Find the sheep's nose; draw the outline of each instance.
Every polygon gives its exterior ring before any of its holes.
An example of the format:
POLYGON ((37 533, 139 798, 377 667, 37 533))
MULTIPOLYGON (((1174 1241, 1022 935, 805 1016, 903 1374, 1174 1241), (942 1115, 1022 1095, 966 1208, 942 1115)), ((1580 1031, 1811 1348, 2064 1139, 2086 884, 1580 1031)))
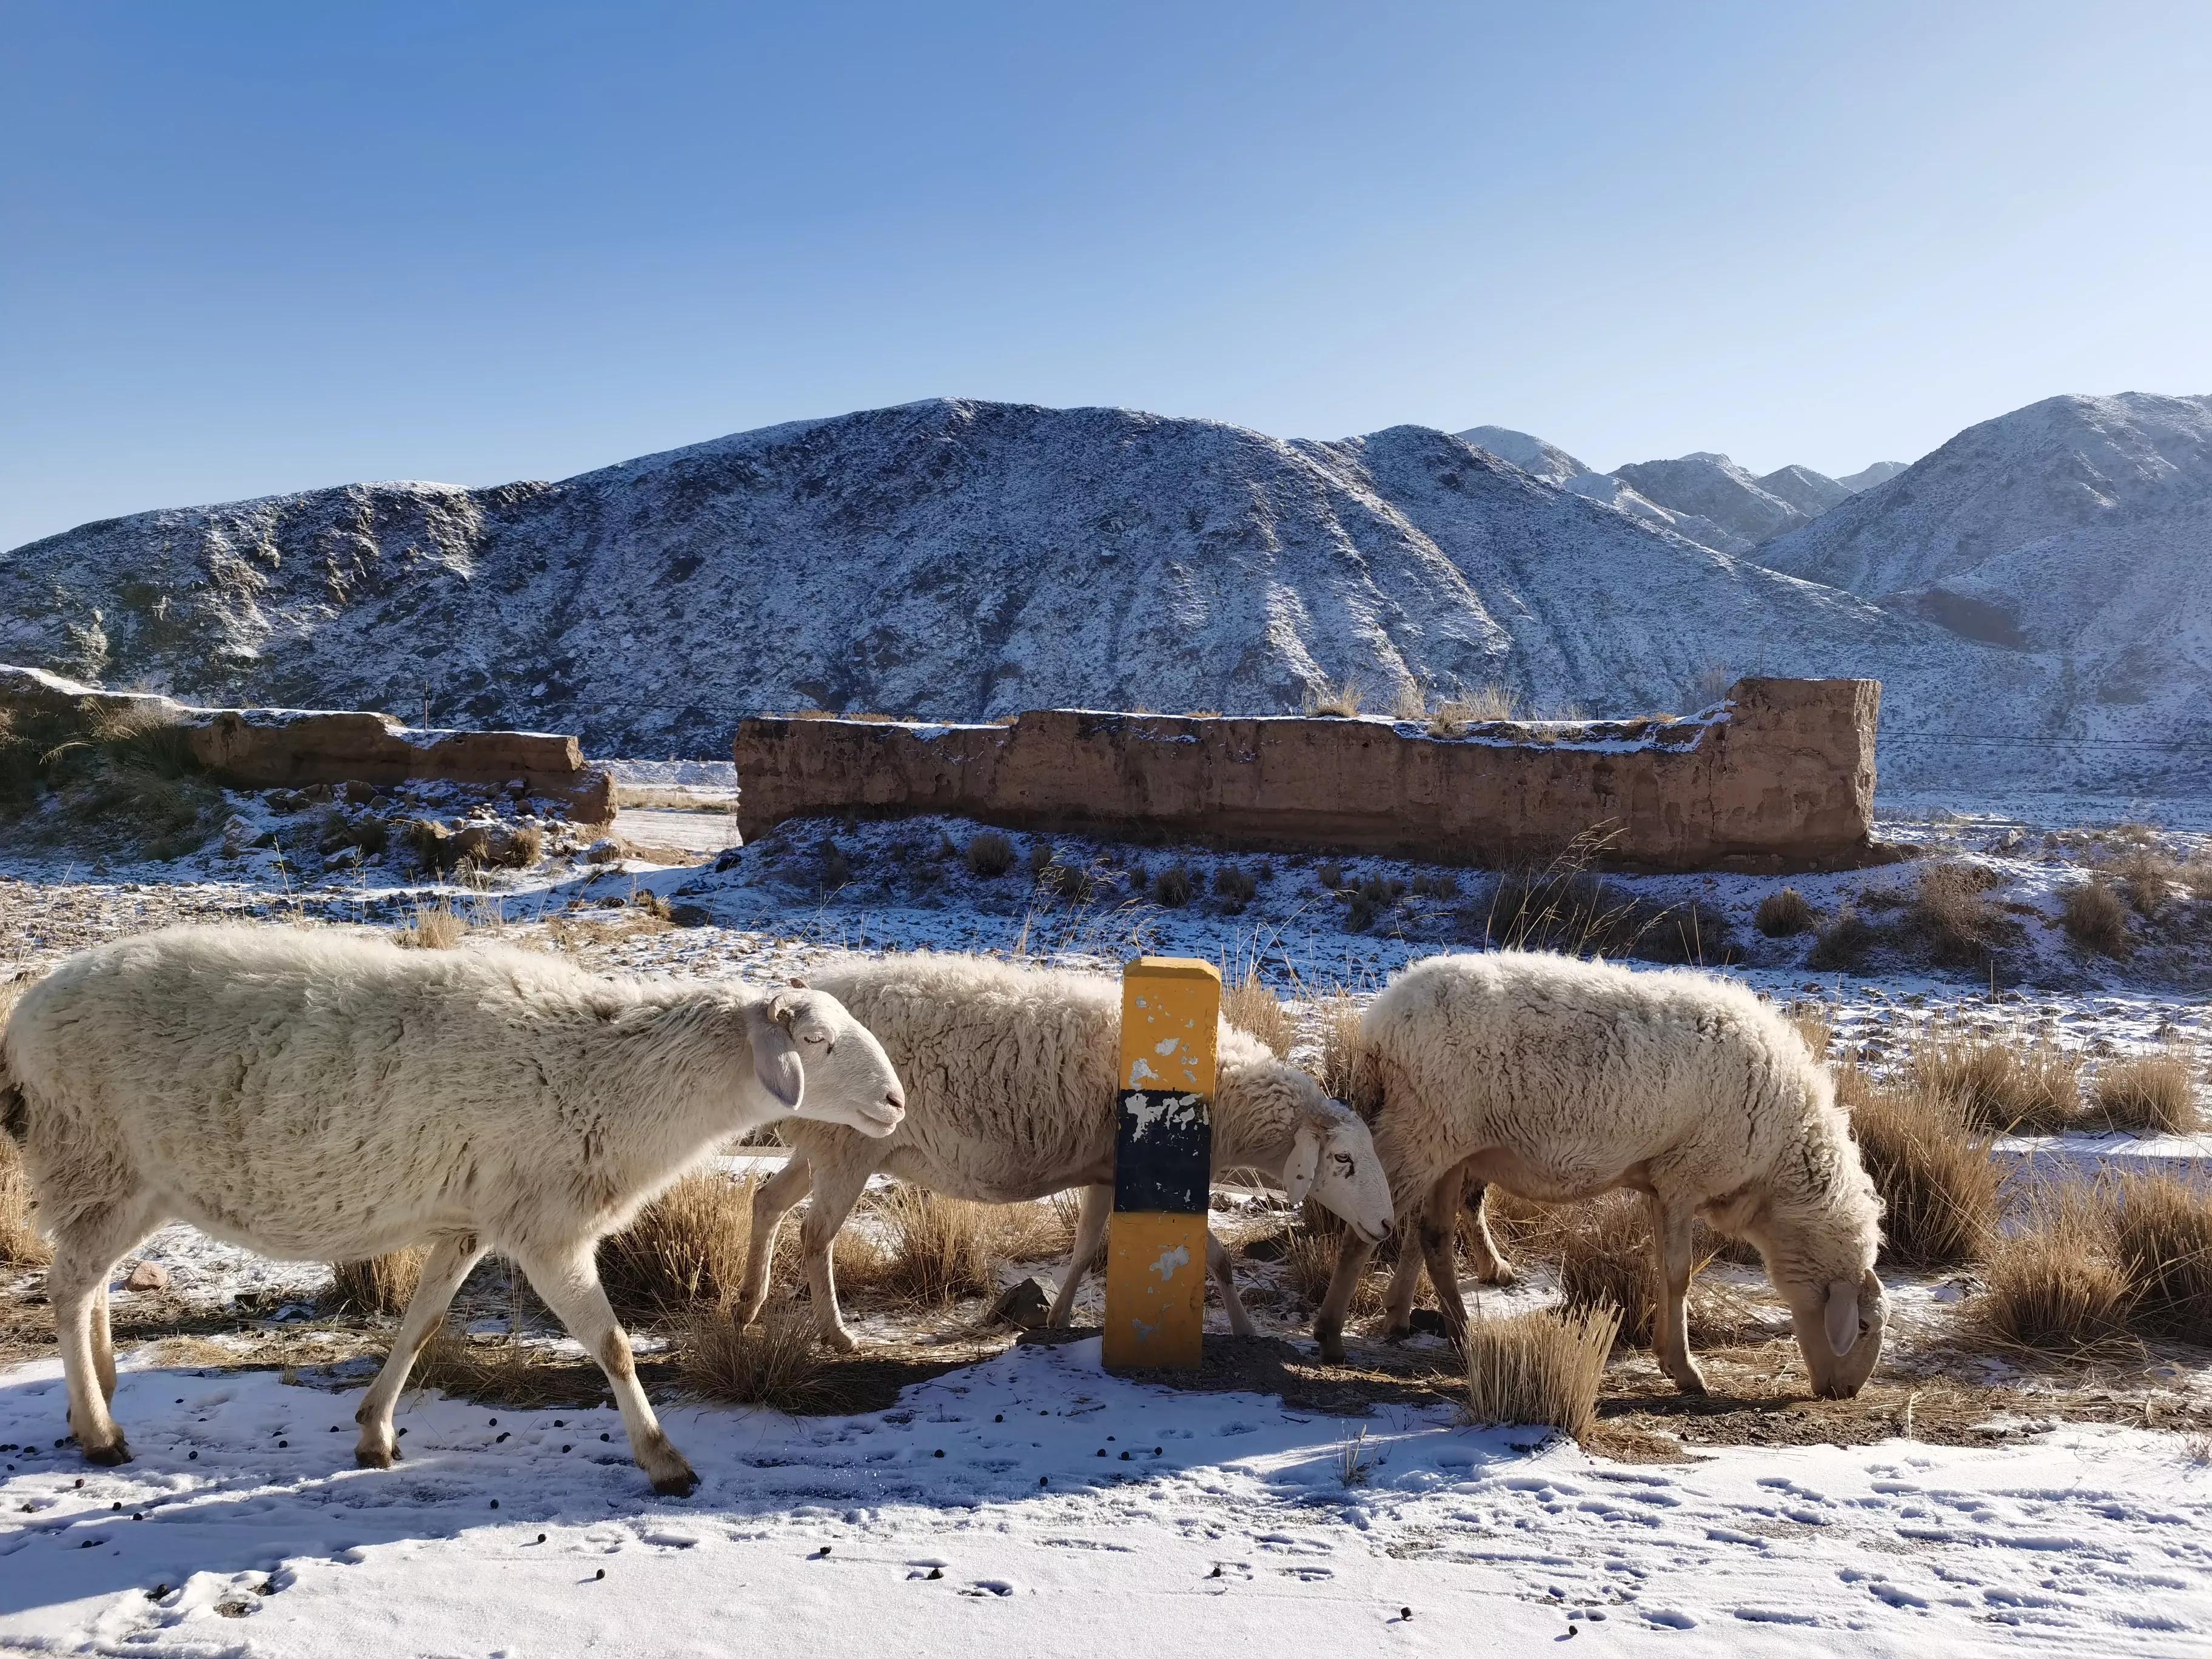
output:
POLYGON ((906 1104, 902 1089, 894 1086, 886 1094, 884 1097, 887 1103, 894 1112, 903 1113, 906 1104))

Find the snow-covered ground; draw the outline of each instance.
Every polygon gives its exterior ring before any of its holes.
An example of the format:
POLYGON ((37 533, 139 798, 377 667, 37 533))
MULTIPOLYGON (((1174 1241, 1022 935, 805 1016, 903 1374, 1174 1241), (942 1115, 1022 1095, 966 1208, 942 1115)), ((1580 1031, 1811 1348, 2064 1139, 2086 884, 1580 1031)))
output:
MULTIPOLYGON (((1985 1449, 1897 1436, 1853 1445, 1686 1444, 1670 1464, 1618 1463, 1528 1431, 1468 1428, 1446 1397, 1340 1418, 1252 1392, 1172 1392, 1103 1375, 1094 1343, 1027 1344, 909 1387, 892 1409, 827 1418, 669 1402, 665 1420, 705 1479, 690 1501, 653 1497, 610 1409, 514 1410, 415 1392, 403 1407, 406 1461, 382 1474, 351 1467, 352 1413, 374 1361, 250 1370, 216 1362, 307 1315, 325 1270, 265 1262, 174 1228, 150 1243, 198 1345, 129 1348, 117 1408, 138 1457, 121 1470, 88 1468, 67 1445, 58 1364, 36 1356, 0 1371, 0 1650, 159 1655, 968 1652, 1064 1649, 1072 1636, 1174 1655, 1251 1638, 1373 1651, 1510 1653, 1561 1641, 1735 1653, 1991 1651, 2185 1655, 2212 1650, 2212 1449, 2196 1434, 2045 1417, 1991 1419, 1985 1449)), ((0 854, 0 974, 167 920, 234 915, 387 926, 436 900, 600 968, 775 979, 843 947, 985 949, 1111 969, 1138 948, 1253 963, 1307 1015, 1338 986, 1359 994, 1419 954, 1476 945, 1485 877, 1366 860, 1263 859, 1054 840, 1054 861, 1091 874, 1079 898, 1031 874, 1030 836, 1006 875, 974 877, 958 855, 974 826, 934 821, 842 829, 805 828, 688 866, 566 851, 553 862, 439 890, 380 860, 310 874, 258 840, 266 817, 248 798, 222 849, 173 865, 90 866, 0 854), (1140 901, 1133 873, 1183 865, 1199 892, 1179 908, 1140 901), (1369 928, 1350 932, 1345 889, 1403 882, 1369 928), (1213 894, 1229 866, 1266 875, 1242 908, 1213 894)), ((2083 854, 2034 824, 1948 815, 1883 828, 1995 869, 2022 926, 2005 983, 1881 962, 1863 975, 1808 971, 1802 941, 1760 939, 1748 917, 1781 880, 1731 876, 1635 879, 1639 896, 1707 907, 1734 931, 1746 979, 1777 999, 1821 1000, 1839 1041, 1878 1066, 1928 1021, 2018 1029, 2101 1059, 2212 1038, 2203 995, 2070 951, 2049 919, 2083 854)), ((2075 1137, 2001 1147, 2038 1170, 2144 1157, 2204 1169, 2201 1142, 2119 1147, 2075 1137)), ((1822 908, 1911 878, 1911 865, 1792 881, 1822 908)), ((1957 1285, 1929 1279, 1897 1285, 1900 1336, 1943 1317, 1957 1285)), ((2203 1400, 2212 1376, 2166 1364, 2140 1407, 2203 1400)), ((1264 1328, 1296 1333, 1297 1308, 1255 1306, 1264 1328)), ((1536 1273, 1504 1305, 1547 1294, 1536 1273)), ((0 1284, 21 1308, 36 1278, 0 1284)))
POLYGON ((1172 1393, 1105 1376, 1095 1343, 1029 1346, 912 1388, 891 1411, 798 1421, 766 1412, 672 1407, 665 1421, 704 1478, 691 1500, 656 1499, 629 1460, 611 1410, 518 1411, 417 1396, 404 1413, 406 1461, 388 1474, 350 1468, 351 1404, 361 1378, 125 1368, 116 1407, 139 1456, 126 1468, 90 1471, 51 1442, 62 1392, 54 1364, 21 1365, 0 1381, 0 1438, 9 1443, 0 1540, 0 1639, 24 1651, 200 1655, 907 1653, 1109 1651, 1212 1655, 1244 1639, 1352 1653, 1517 1653, 1577 1635, 1608 1651, 1663 1640, 1681 1653, 1797 1653, 1841 1642, 1850 1652, 2200 1654, 2212 1637, 2212 1474, 2170 1436, 2119 1429, 2067 1428, 2002 1450, 1961 1450, 1899 1440, 1873 1447, 1735 1449, 1669 1467, 1613 1465, 1532 1431, 1461 1427, 1449 1407, 1389 1408, 1353 1425, 1249 1395, 1172 1393))

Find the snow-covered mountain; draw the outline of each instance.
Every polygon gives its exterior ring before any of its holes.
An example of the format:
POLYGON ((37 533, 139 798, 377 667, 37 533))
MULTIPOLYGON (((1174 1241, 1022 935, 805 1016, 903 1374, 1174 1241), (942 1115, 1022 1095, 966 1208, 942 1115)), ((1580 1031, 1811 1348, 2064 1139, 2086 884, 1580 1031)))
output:
POLYGON ((1855 492, 1841 482, 1801 465, 1791 465, 1757 479, 1759 489, 1791 506, 1808 519, 1817 517, 1848 499, 1855 492))
POLYGON ((1764 483, 1723 454, 1697 451, 1680 458, 1626 465, 1614 470, 1614 476, 1628 483, 1641 495, 1674 513, 1692 514, 1718 526, 1732 541, 1720 550, 1747 552, 1771 538, 1810 521, 1811 515, 1763 487, 1764 483))
POLYGON ((1660 532, 1438 431, 1404 427, 1342 442, 1286 442, 1231 426, 1124 411, 939 400, 742 434, 547 485, 366 484, 99 522, 0 555, 0 656, 214 700, 382 708, 443 720, 579 729, 598 753, 720 753, 739 713, 815 707, 972 719, 1051 704, 1280 711, 1325 681, 1353 677, 1379 705, 1399 686, 1506 684, 1535 705, 1619 711, 1675 707, 1701 671, 1872 674, 1887 682, 1885 729, 1893 735, 1993 720, 2039 727, 2057 691, 2045 663, 1660 532))
POLYGON ((2059 664, 2063 688, 2057 732, 2200 744, 2191 761, 2201 776, 2212 756, 2212 396, 2055 397, 1969 428, 1894 478, 1762 549, 1759 556, 1781 570, 1856 592, 1894 610, 1937 622, 1966 638, 2043 654, 2059 664))
POLYGON ((1907 470, 1909 463, 1880 460, 1856 472, 1841 477, 1835 481, 1854 494, 1871 489, 1907 470))
POLYGON ((1720 551, 1748 552, 1751 544, 1694 514, 1672 511, 1645 497, 1620 477, 1597 471, 1559 447, 1527 433, 1495 426, 1479 426, 1455 434, 1465 441, 1495 454, 1534 476, 1620 512, 1652 529, 1669 532, 1720 551))

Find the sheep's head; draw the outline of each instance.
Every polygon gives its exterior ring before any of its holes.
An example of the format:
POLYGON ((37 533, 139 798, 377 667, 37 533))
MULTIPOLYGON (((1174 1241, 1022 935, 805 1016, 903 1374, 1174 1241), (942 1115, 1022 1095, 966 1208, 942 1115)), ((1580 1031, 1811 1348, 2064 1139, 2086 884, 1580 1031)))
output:
POLYGON ((1793 1328, 1817 1398, 1854 1398, 1864 1386, 1880 1357, 1886 1322, 1885 1290, 1872 1265, 1879 1243, 1873 1220, 1832 1212, 1794 1212, 1761 1198, 1746 1195, 1734 1204, 1707 1211, 1708 1218, 1723 1231, 1749 1237, 1761 1251, 1771 1284, 1791 1309, 1793 1328))
POLYGON ((758 1000, 748 1009, 748 1025, 756 1080, 775 1104, 774 1115, 791 1115, 849 1127, 875 1139, 890 1135, 900 1126, 904 1112, 904 1091, 883 1045, 836 999, 793 979, 787 986, 758 1000))
POLYGON ((1347 1105, 1317 1093, 1318 1098, 1302 1114, 1281 1177, 1291 1204, 1300 1205, 1310 1196, 1344 1220, 1347 1227, 1364 1243, 1376 1243, 1391 1232, 1395 1214, 1390 1189, 1367 1126, 1347 1105))
POLYGON ((1839 1277, 1820 1284, 1793 1284, 1779 1285, 1791 1308, 1794 1331, 1808 1369, 1814 1395, 1823 1399, 1854 1398, 1863 1389, 1879 1358, 1883 1340, 1886 1311, 1884 1289, 1876 1273, 1869 1267, 1856 1280, 1839 1277))

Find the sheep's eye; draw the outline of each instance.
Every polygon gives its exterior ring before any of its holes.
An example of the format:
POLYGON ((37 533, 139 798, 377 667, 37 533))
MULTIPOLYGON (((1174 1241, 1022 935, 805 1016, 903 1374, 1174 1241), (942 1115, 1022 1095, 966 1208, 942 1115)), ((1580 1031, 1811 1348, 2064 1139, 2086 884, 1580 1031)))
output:
POLYGON ((823 1036, 817 1033, 809 1033, 805 1036, 803 1040, 811 1045, 818 1046, 824 1046, 826 1040, 823 1036))
POLYGON ((1334 1155, 1335 1162, 1345 1172, 1349 1173, 1355 1168, 1354 1161, 1350 1155, 1338 1153, 1334 1155))
POLYGON ((1870 1334, 1872 1328, 1870 1322, 1862 1318, 1859 1323, 1859 1333, 1862 1337, 1870 1334))

